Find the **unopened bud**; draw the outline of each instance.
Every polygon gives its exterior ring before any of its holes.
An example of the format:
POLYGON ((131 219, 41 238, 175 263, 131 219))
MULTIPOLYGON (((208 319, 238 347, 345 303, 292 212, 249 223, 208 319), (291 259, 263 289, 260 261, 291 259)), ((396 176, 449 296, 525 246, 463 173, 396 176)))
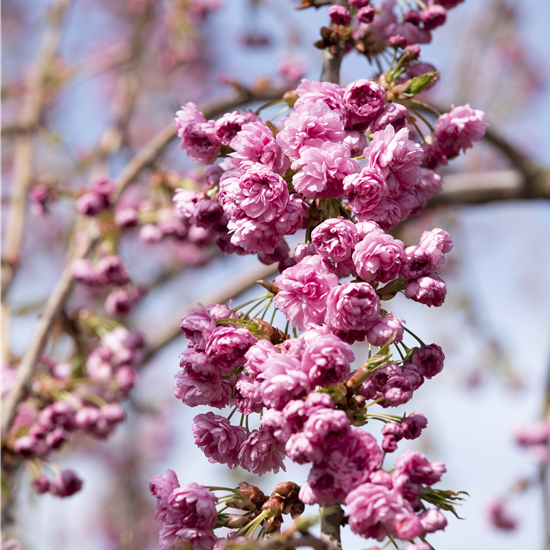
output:
POLYGON ((299 97, 296 91, 295 90, 286 91, 282 98, 287 104, 288 106, 292 108, 298 99, 299 97))
POLYGON ((295 497, 298 493, 300 489, 300 486, 293 482, 282 482, 277 485, 272 493, 275 493, 286 499, 291 499, 295 497))
POLYGON ((260 338, 271 341, 277 335, 277 330, 265 321, 259 318, 254 318, 250 320, 258 326, 258 334, 260 338))
POLYGON ((298 501, 294 503, 293 503, 290 509, 290 514, 293 520, 301 516, 305 509, 305 505, 302 501, 298 501))
POLYGON ((267 501, 263 504, 262 509, 267 512, 268 517, 278 516, 282 514, 284 509, 283 499, 279 496, 270 496, 267 501))
POLYGON ((282 524, 283 520, 282 516, 278 516, 270 517, 264 523, 264 533, 268 534, 276 532, 279 532, 282 524))
POLYGON ((252 518, 247 514, 242 515, 235 515, 229 518, 225 526, 232 529, 238 529, 243 527, 249 524, 252 518))

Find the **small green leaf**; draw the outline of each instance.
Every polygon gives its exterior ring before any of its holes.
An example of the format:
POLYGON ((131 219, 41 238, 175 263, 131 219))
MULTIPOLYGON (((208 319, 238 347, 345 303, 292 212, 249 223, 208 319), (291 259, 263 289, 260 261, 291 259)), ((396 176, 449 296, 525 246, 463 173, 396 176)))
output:
POLYGON ((435 83, 439 78, 439 71, 434 71, 432 72, 426 73, 416 77, 411 78, 409 82, 407 87, 401 92, 403 93, 412 96, 419 94, 423 90, 429 85, 435 83))

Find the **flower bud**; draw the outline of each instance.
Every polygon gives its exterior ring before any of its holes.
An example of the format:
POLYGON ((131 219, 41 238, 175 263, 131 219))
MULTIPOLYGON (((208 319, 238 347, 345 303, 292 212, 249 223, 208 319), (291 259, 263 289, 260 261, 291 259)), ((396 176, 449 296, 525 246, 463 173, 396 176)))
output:
POLYGON ((282 524, 283 520, 282 516, 278 516, 270 517, 264 523, 264 532, 267 534, 277 532, 279 532, 282 524))
POLYGON ((274 489, 273 493, 275 493, 285 499, 294 499, 298 495, 300 488, 296 483, 292 482, 282 482, 277 485, 274 489))
POLYGON ((278 496, 272 496, 267 499, 267 501, 263 504, 262 509, 265 511, 267 511, 268 517, 278 516, 282 514, 284 509, 283 501, 282 497, 278 496))
POLYGON ((357 12, 357 18, 363 23, 370 23, 373 21, 375 13, 375 9, 371 6, 366 6, 362 8, 357 12))
POLYGON ((64 498, 72 495, 81 490, 83 483, 81 479, 71 470, 65 470, 56 477, 50 487, 50 492, 55 495, 64 498))
POLYGON ((37 494, 44 494, 50 490, 50 482, 47 477, 43 474, 41 474, 33 481, 32 485, 37 494))
POLYGON ((305 505, 302 501, 298 501, 294 503, 293 503, 290 509, 290 514, 292 519, 295 519, 301 516, 305 509, 305 505))
POLYGON ((252 519, 248 513, 243 515, 234 515, 230 517, 225 526, 231 529, 238 529, 243 527, 249 524, 252 519))

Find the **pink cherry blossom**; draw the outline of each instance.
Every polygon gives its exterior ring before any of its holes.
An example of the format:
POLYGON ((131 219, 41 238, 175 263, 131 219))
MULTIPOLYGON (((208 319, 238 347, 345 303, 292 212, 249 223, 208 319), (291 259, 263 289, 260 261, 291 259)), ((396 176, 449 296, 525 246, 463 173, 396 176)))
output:
POLYGON ((446 283, 436 274, 431 272, 431 274, 414 279, 408 280, 405 290, 406 297, 413 300, 426 305, 430 306, 440 307, 444 302, 446 294, 446 283))
POLYGON ((366 281, 376 280, 385 283, 395 279, 399 274, 404 259, 403 242, 394 238, 388 234, 381 234, 377 235, 368 235, 356 245, 352 258, 359 277, 366 281))
POLYGON ((316 247, 317 253, 323 257, 332 259, 338 262, 342 262, 350 257, 356 244, 359 240, 355 224, 341 217, 326 220, 315 228, 311 236, 313 245, 316 247))
POLYGON ((345 196, 356 213, 366 214, 374 210, 378 205, 384 196, 389 193, 384 177, 379 170, 366 167, 358 174, 351 174, 346 177, 343 182, 345 196))
POLYGON ((239 461, 242 468, 260 476, 268 472, 278 473, 280 469, 286 471, 284 464, 284 447, 265 430, 254 430, 248 436, 246 440, 242 445, 239 455, 239 461))

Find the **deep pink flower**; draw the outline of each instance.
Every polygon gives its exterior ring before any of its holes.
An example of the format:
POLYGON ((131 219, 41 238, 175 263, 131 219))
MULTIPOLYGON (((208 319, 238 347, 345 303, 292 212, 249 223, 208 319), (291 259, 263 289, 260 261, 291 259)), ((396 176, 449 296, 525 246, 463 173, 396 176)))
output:
POLYGON ((435 532, 439 530, 443 530, 447 525, 447 520, 439 509, 428 509, 421 513, 419 517, 421 522, 422 528, 425 533, 431 533, 435 532))
POLYGON ((350 6, 351 6, 358 9, 366 6, 369 5, 370 1, 371 0, 349 0, 349 2, 350 6))
POLYGON ((414 354, 412 356, 412 362, 418 369, 420 375, 430 379, 442 371, 444 364, 445 356, 440 346, 434 344, 427 345, 415 350, 414 354))
POLYGON ((277 174, 264 166, 260 164, 247 166, 246 172, 240 177, 239 182, 240 195, 242 198, 239 205, 242 210, 248 217, 257 219, 258 221, 269 222, 283 213, 287 205, 289 198, 288 187, 286 182, 277 174))
POLYGON ((358 276, 365 281, 369 281, 376 280, 385 283, 393 280, 398 276, 404 259, 403 242, 394 238, 388 234, 380 234, 376 235, 368 235, 356 245, 352 258, 356 268, 358 276))
POLYGON ((512 531, 517 528, 518 522, 516 518, 511 515, 505 507, 505 500, 497 500, 492 502, 488 510, 488 521, 496 528, 506 531, 512 531))
POLYGON ((211 334, 216 328, 216 321, 204 305, 199 303, 197 308, 191 308, 182 318, 180 327, 186 336, 193 344, 201 349, 204 349, 207 341, 211 334))
POLYGON ((311 385, 306 374, 302 370, 301 364, 299 360, 287 354, 280 354, 277 356, 272 356, 266 361, 265 368, 260 377, 263 379, 260 390, 263 402, 269 407, 280 410, 292 399, 303 397, 310 391, 311 385))
POLYGON ((408 417, 404 418, 401 422, 401 426, 403 429, 403 434, 404 438, 412 440, 418 438, 421 434, 422 430, 427 426, 428 422, 426 418, 423 414, 417 413, 411 413, 408 417))
POLYGON ((282 262, 288 259, 290 250, 288 244, 284 238, 281 238, 277 247, 273 254, 258 253, 258 259, 266 265, 273 265, 271 264, 282 262))
POLYGON ((351 158, 349 148, 342 144, 337 144, 325 141, 320 147, 305 147, 301 150, 299 159, 292 163, 291 168, 298 171, 293 177, 293 183, 295 190, 310 199, 332 197, 337 198, 343 194, 343 181, 346 176, 357 171, 359 164, 357 160, 351 158))
POLYGON ((301 338, 291 338, 286 340, 279 345, 278 346, 281 352, 281 353, 288 354, 302 360, 304 350, 306 346, 305 341, 301 338))
POLYGON ((377 346, 384 346, 392 337, 396 343, 402 340, 404 331, 403 324, 405 323, 404 319, 395 316, 391 313, 387 313, 385 316, 380 318, 372 327, 367 330, 367 339, 370 344, 377 346))
POLYGON ((446 10, 442 6, 435 4, 428 7, 421 12, 421 19, 424 25, 424 29, 428 30, 432 30, 444 24, 446 20, 446 10))
POLYGON ((383 198, 372 211, 365 213, 357 213, 357 219, 361 221, 376 221, 383 230, 387 231, 404 219, 403 214, 397 201, 389 198, 383 198))
POLYGON ((169 496, 168 503, 178 514, 178 523, 185 527, 203 529, 212 528, 216 525, 217 519, 217 512, 215 505, 218 499, 212 492, 205 487, 194 483, 190 483, 183 486, 175 488, 169 496))
POLYGON ((409 128, 403 128, 396 132, 392 125, 388 125, 383 131, 375 132, 369 148, 365 149, 364 153, 369 167, 379 169, 385 177, 391 194, 398 193, 400 187, 414 187, 420 179, 419 167, 423 159, 422 148, 409 138, 409 128))
POLYGON ((94 192, 87 192, 78 198, 75 204, 75 207, 78 213, 87 216, 94 216, 98 214, 109 207, 109 202, 105 196, 94 192))
POLYGON ((325 337, 319 339, 307 346, 302 357, 302 366, 313 386, 327 386, 344 380, 350 371, 350 365, 354 359, 354 355, 349 345, 344 342, 336 336, 330 334, 325 337))
POLYGON ((296 399, 288 402, 283 409, 282 413, 292 432, 294 433, 301 431, 307 419, 314 410, 309 410, 303 399, 296 399))
POLYGON ((350 422, 346 413, 340 410, 321 408, 313 413, 306 422, 303 429, 304 434, 311 442, 319 444, 328 444, 330 440, 339 441, 346 436, 350 428, 350 422))
POLYGON ((181 131, 181 148, 185 150, 190 158, 195 162, 205 165, 213 164, 220 152, 220 147, 221 143, 217 136, 214 121, 208 121, 206 122, 198 122, 191 124, 181 131))
POLYGON ((337 218, 331 218, 324 221, 314 229, 311 235, 313 245, 315 246, 318 254, 323 257, 332 259, 337 262, 344 261, 350 257, 356 244, 359 240, 355 224, 341 217, 337 218))
POLYGON ((265 430, 254 430, 248 436, 246 440, 241 447, 239 455, 239 460, 241 467, 260 476, 271 471, 276 474, 281 469, 286 472, 284 464, 284 447, 265 430))
POLYGON ((394 520, 393 528, 397 536, 402 540, 412 540, 423 533, 423 531, 421 522, 419 517, 412 513, 406 513, 402 514, 399 514, 394 520))
POLYGON ((120 258, 114 255, 106 256, 100 259, 96 266, 96 271, 103 284, 113 284, 119 286, 127 285, 130 281, 130 278, 120 258))
POLYGON ((386 103, 385 95, 385 91, 383 87, 372 81, 364 79, 359 79, 346 87, 343 101, 344 105, 351 113, 353 117, 358 117, 361 119, 371 119, 379 113, 386 103))
POLYGON ((364 134, 360 131, 347 129, 345 132, 345 136, 342 142, 350 149, 350 153, 352 157, 361 156, 364 149, 368 144, 367 140, 364 134))
POLYGON ((370 129, 373 132, 384 130, 390 123, 394 128, 397 131, 403 128, 407 125, 409 118, 408 109, 404 106, 397 103, 389 103, 377 116, 371 124, 370 129))
POLYGON ((407 450, 398 457, 395 464, 395 468, 392 475, 394 486, 407 499, 412 502, 415 502, 421 490, 423 484, 427 485, 431 485, 439 481, 442 475, 446 470, 445 465, 440 462, 429 462, 427 458, 421 453, 417 451, 407 450))
POLYGON ((428 274, 433 271, 434 259, 433 254, 424 248, 417 246, 411 246, 404 249, 404 260, 401 267, 401 274, 403 278, 413 279, 428 274))
POLYGON ((430 275, 424 276, 414 279, 408 280, 405 290, 406 297, 413 300, 426 305, 430 306, 440 307, 444 302, 446 294, 446 284, 437 274, 431 273, 430 275))
POLYGON ((208 412, 194 417, 192 429, 195 440, 195 444, 200 448, 211 463, 216 463, 227 464, 229 468, 234 469, 240 464, 238 458, 240 449, 247 436, 246 431, 243 427, 237 426, 232 426, 226 418, 208 412))
POLYGON ((305 330, 308 326, 323 322, 327 309, 327 300, 330 289, 338 285, 338 277, 330 271, 324 259, 319 256, 307 256, 298 264, 286 270, 273 281, 280 290, 274 299, 275 306, 283 312, 293 325, 301 330, 305 330))
POLYGON ((310 471, 307 482, 302 485, 299 494, 299 499, 306 504, 332 504, 338 502, 342 502, 345 498, 345 493, 341 488, 337 482, 338 472, 323 464, 317 465, 316 463, 310 471))
POLYGON ((258 379, 265 369, 265 365, 268 358, 279 355, 279 352, 275 346, 270 342, 266 340, 260 339, 251 347, 249 349, 245 355, 246 362, 244 363, 245 371, 254 379, 258 379))
POLYGON ((236 384, 234 390, 239 412, 243 414, 260 413, 264 405, 262 400, 259 382, 247 376, 240 375, 236 384))
POLYGON ((83 481, 71 470, 65 470, 56 476, 50 486, 50 492, 54 495, 63 498, 71 496, 77 492, 80 491, 83 485, 83 481))
POLYGON ((88 286, 101 286, 104 284, 102 278, 100 278, 92 262, 88 259, 78 259, 73 262, 72 269, 73 279, 88 286))
POLYGON ((260 118, 253 111, 244 111, 242 114, 235 110, 234 112, 225 114, 215 122, 215 127, 216 135, 222 144, 228 146, 232 140, 242 128, 242 126, 248 122, 260 121, 260 118))
POLYGON ((357 13, 357 17, 359 21, 365 24, 371 23, 373 20, 376 12, 374 7, 370 6, 364 6, 359 9, 357 13))
POLYGON ((326 465, 336 473, 337 483, 344 493, 348 493, 363 483, 367 481, 369 474, 380 466, 383 454, 374 437, 366 431, 351 427, 346 436, 333 443, 327 452, 326 465))
POLYGON ((411 384, 407 379, 401 376, 394 376, 389 379, 383 389, 384 397, 389 404, 393 406, 398 406, 408 402, 412 398, 413 392, 411 384))
POLYGON ((274 409, 267 409, 263 415, 260 422, 263 429, 267 431, 278 441, 283 444, 285 444, 289 438, 294 432, 291 425, 286 419, 282 411, 278 411, 274 409))
POLYGON ((309 215, 309 206, 298 193, 291 194, 287 205, 284 211, 274 220, 276 232, 281 235, 291 235, 301 228, 305 229, 309 215))
POLYGON ((247 217, 241 219, 231 220, 228 224, 228 229, 231 234, 231 243, 249 253, 255 253, 262 252, 268 254, 273 254, 278 245, 280 240, 280 235, 274 226, 275 222, 266 223, 247 217))
POLYGON ((350 282, 333 288, 328 295, 327 306, 326 324, 331 330, 335 331, 338 336, 342 337, 342 333, 362 333, 363 340, 367 331, 377 321, 380 311, 380 302, 373 287, 367 283, 360 283, 350 282))
POLYGON ((345 196, 347 197, 355 213, 366 214, 374 210, 378 205, 384 196, 388 195, 388 189, 383 175, 379 170, 366 167, 358 174, 354 173, 346 176, 343 182, 345 196))
POLYGON ((175 389, 175 396, 188 406, 193 407, 201 405, 208 405, 217 408, 223 408, 227 406, 233 401, 232 392, 232 379, 223 379, 219 377, 213 377, 207 378, 197 375, 192 375, 179 371, 175 376, 174 391, 175 389))
POLYGON ((450 235, 442 229, 437 228, 430 231, 424 231, 419 242, 418 247, 428 252, 432 257, 432 271, 436 272, 440 271, 441 267, 445 262, 445 258, 444 255, 452 250, 453 244, 450 235))
POLYGON ((281 130, 275 139, 286 155, 293 161, 300 158, 300 150, 304 147, 319 147, 325 142, 341 142, 345 137, 343 125, 337 112, 333 111, 324 102, 307 102, 301 104, 299 111, 294 111, 291 115, 280 120, 278 126, 281 130))
POLYGON ((293 461, 299 464, 312 463, 321 463, 324 457, 324 450, 322 446, 311 440, 303 433, 297 433, 290 436, 285 445, 285 451, 288 457, 293 461))
POLYGON ((194 103, 190 102, 180 108, 182 109, 176 112, 175 125, 178 133, 178 137, 182 138, 182 134, 187 128, 193 124, 206 122, 206 119, 194 103))
POLYGON ((210 359, 231 368, 240 362, 244 361, 244 357, 249 348, 256 343, 256 338, 245 328, 230 326, 217 326, 211 333, 207 340, 205 349, 207 354, 210 359))
POLYGON ((412 514, 413 510, 410 505, 401 495, 398 491, 389 489, 383 486, 370 483, 364 483, 347 496, 345 502, 348 509, 346 514, 349 518, 349 523, 352 531, 365 538, 375 538, 380 541, 388 534, 394 534, 394 519, 401 514, 412 514))
POLYGON ((349 11, 346 7, 338 5, 334 5, 330 7, 328 12, 332 23, 336 25, 341 25, 346 26, 350 25, 351 19, 351 15, 349 11))
POLYGON ((113 192, 115 188, 115 184, 111 179, 106 176, 102 175, 97 177, 92 180, 91 187, 92 191, 100 195, 107 197, 113 192))
POLYGON ((473 147, 473 142, 478 142, 482 140, 489 125, 484 122, 485 114, 483 111, 471 109, 469 104, 464 106, 452 107, 450 112, 442 115, 435 123, 434 142, 446 157, 452 157, 457 156, 460 152, 473 147))
POLYGON ((43 494, 49 492, 50 488, 50 482, 48 478, 43 474, 41 474, 33 481, 32 486, 37 494, 43 494))
POLYGON ((248 123, 243 125, 241 131, 232 139, 230 146, 236 151, 230 154, 236 167, 244 167, 248 164, 261 163, 271 170, 281 175, 285 173, 288 167, 288 161, 280 148, 277 144, 271 130, 262 122, 257 121, 248 123))

